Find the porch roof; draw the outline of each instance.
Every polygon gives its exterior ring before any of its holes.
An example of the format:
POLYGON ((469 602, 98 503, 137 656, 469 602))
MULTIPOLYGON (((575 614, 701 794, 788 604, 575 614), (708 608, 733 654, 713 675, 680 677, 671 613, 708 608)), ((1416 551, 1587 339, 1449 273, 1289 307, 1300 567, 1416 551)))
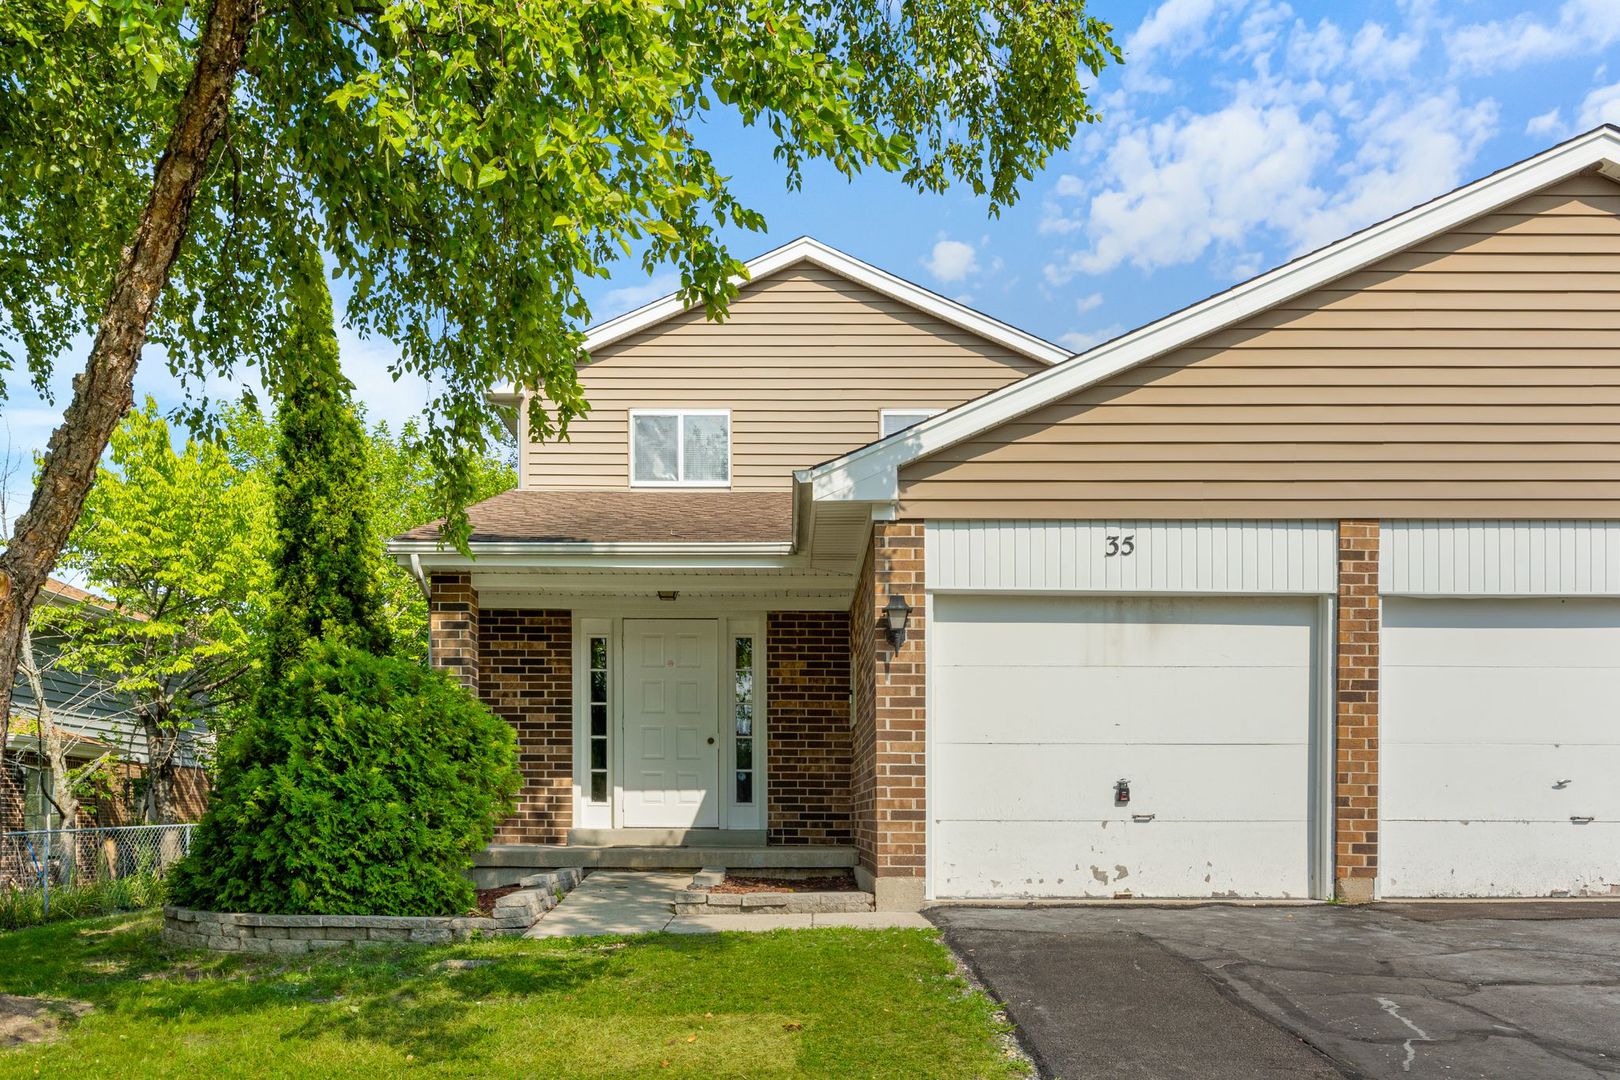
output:
MULTIPOLYGON (((473 544, 570 543, 595 544, 766 543, 789 544, 793 539, 793 496, 791 492, 693 491, 551 491, 509 490, 468 508, 473 544)), ((394 543, 436 541, 441 522, 431 522, 394 537, 394 543)))

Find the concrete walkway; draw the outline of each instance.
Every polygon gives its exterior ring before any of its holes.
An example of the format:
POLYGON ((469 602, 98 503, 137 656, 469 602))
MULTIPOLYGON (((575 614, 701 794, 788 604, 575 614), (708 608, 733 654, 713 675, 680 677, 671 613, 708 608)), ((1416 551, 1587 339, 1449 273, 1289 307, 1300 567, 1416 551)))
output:
POLYGON ((917 913, 881 912, 826 914, 695 915, 673 916, 671 906, 692 880, 692 872, 601 870, 592 872, 563 901, 526 932, 526 938, 544 938, 632 934, 664 931, 690 934, 826 927, 890 928, 897 927, 932 929, 932 924, 917 913))

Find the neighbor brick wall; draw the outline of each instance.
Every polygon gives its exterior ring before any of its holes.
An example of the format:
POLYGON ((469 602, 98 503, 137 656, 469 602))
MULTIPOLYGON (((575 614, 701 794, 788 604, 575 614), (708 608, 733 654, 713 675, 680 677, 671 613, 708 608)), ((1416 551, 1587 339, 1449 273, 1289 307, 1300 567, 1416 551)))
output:
POLYGON ((870 605, 867 617, 873 640, 872 760, 873 772, 870 812, 872 819, 872 871, 876 877, 924 877, 926 861, 925 734, 925 633, 924 525, 921 521, 876 522, 873 533, 870 605), (906 640, 898 651, 891 646, 887 636, 884 609, 892 592, 901 595, 911 607, 906 640))
POLYGON ((523 780, 516 811, 497 828, 494 843, 564 843, 572 821, 572 617, 570 612, 496 609, 478 613, 476 670, 480 673, 479 696, 494 712, 512 724, 517 734, 519 764, 523 780))
POLYGON ((1371 899, 1378 866, 1379 635, 1380 619, 1378 567, 1379 522, 1363 520, 1348 520, 1339 522, 1335 774, 1336 831, 1335 892, 1340 899, 1360 903, 1371 899))
POLYGON ((850 802, 850 630, 847 612, 776 612, 767 616, 767 672, 768 842, 772 844, 847 844, 853 837, 850 802))
POLYGON ((429 577, 429 653, 432 666, 448 672, 470 689, 476 689, 479 682, 479 612, 478 597, 468 574, 434 573, 429 577))

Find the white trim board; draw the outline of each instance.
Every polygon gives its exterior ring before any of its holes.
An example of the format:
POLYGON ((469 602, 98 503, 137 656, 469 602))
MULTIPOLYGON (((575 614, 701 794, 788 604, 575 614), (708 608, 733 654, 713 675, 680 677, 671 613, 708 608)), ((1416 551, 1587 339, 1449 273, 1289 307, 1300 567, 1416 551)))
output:
POLYGON ((898 473, 903 466, 956 444, 1305 293, 1566 178, 1595 167, 1606 177, 1620 183, 1620 127, 1604 125, 1336 242, 1161 319, 899 433, 795 475, 797 481, 810 485, 816 500, 892 501, 899 497, 898 473))
POLYGON ((1393 520, 1380 524, 1380 592, 1385 595, 1425 597, 1592 596, 1620 597, 1620 521, 1588 520, 1393 520))

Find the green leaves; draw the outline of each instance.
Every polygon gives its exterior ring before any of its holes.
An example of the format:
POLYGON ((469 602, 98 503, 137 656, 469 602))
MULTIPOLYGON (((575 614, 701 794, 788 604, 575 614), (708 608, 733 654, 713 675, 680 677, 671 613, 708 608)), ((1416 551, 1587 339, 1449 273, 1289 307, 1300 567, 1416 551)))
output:
MULTIPOLYGON (((183 384, 273 367, 288 298, 311 243, 352 286, 345 317, 354 333, 396 343, 393 373, 426 376, 438 390, 422 427, 450 540, 464 540, 477 456, 492 422, 482 396, 493 386, 538 390, 532 431, 556 438, 587 408, 576 375, 590 313, 582 290, 624 257, 678 269, 687 299, 723 316, 741 266, 719 238, 722 227, 765 228, 711 152, 706 116, 720 108, 771 134, 787 185, 798 186, 806 161, 821 160, 848 177, 871 168, 897 172, 920 191, 965 184, 996 213, 1080 126, 1096 119, 1082 79, 1120 57, 1107 25, 1089 16, 1081 0, 941 0, 895 5, 883 0, 662 0, 386 0, 272 6, 258 24, 186 243, 152 321, 152 337, 183 384)), ((96 324, 122 245, 132 233, 190 67, 198 9, 184 0, 6 0, 0 17, 0 307, 35 384, 46 388, 56 354, 96 324)), ((188 420, 207 420, 208 404, 198 400, 188 420)))

